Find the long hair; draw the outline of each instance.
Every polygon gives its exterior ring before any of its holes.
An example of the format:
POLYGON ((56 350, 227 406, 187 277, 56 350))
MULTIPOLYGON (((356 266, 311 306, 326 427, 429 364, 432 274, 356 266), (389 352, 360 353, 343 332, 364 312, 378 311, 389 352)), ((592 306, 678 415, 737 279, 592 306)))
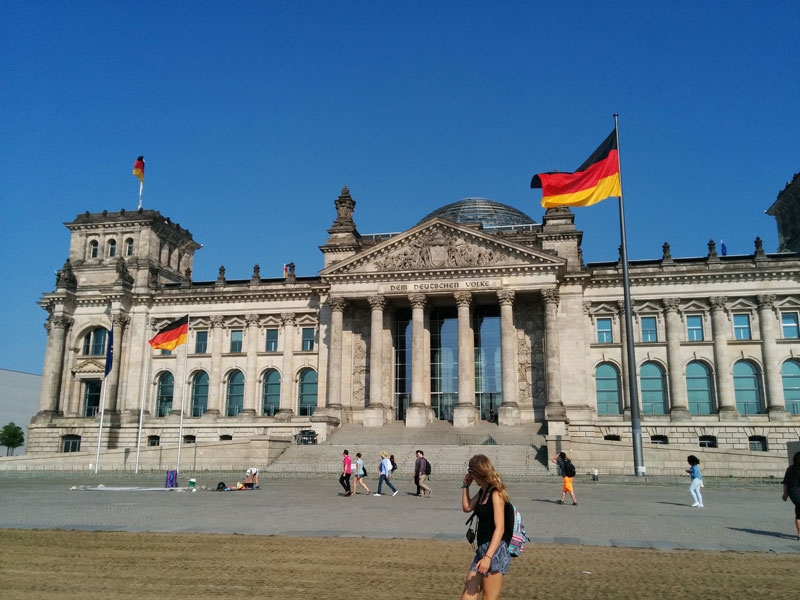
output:
POLYGON ((800 467, 800 451, 794 454, 793 459, 793 465, 796 467, 800 467))
POLYGON ((489 487, 495 488, 496 492, 505 503, 509 500, 508 492, 499 474, 490 459, 486 456, 482 454, 476 454, 469 459, 469 469, 471 473, 488 483, 489 487))

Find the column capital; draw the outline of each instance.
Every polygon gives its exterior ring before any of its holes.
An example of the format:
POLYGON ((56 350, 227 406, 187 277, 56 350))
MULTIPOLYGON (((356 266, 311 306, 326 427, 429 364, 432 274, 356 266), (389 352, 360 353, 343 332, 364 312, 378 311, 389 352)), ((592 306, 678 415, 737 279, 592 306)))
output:
POLYGON ((726 307, 727 301, 727 297, 721 296, 715 296, 709 298, 712 309, 721 310, 726 310, 727 306, 726 307))
POLYGON ((757 296, 758 306, 760 309, 764 308, 768 309, 772 309, 774 307, 774 303, 776 296, 772 294, 761 294, 757 296))
POLYGON ((663 307, 664 305, 665 312, 678 312, 680 304, 680 300, 676 298, 664 298, 662 301, 663 307))
POLYGON ((546 304, 558 304, 560 299, 559 293, 557 289, 548 288, 540 290, 541 295, 543 300, 546 304))
POLYGON ((282 324, 287 325, 294 325, 295 323, 296 314, 292 312, 287 312, 285 313, 281 313, 281 318, 282 324))
POLYGON ((461 291, 453 293, 456 300, 457 306, 462 307, 462 306, 469 307, 472 301, 472 293, 470 292, 461 291))
POLYGON ((246 315, 245 316, 245 322, 248 327, 254 326, 258 326, 259 324, 259 316, 256 314, 248 314, 246 315))
POLYGON ((329 298, 329 302, 332 311, 343 312, 347 306, 348 302, 346 298, 338 296, 332 296, 329 298))
POLYGON ((368 298, 368 302, 372 310, 384 310, 387 304, 387 299, 383 296, 371 296, 368 298))
POLYGON ((223 321, 222 317, 218 316, 212 316, 209 320, 210 325, 212 329, 217 328, 222 328, 223 326, 223 321))
POLYGON ((112 320, 113 324, 119 329, 124 331, 130 323, 130 317, 126 314, 121 313, 114 316, 112 320))
POLYGON ((427 301, 426 295, 422 294, 410 294, 408 298, 413 308, 425 308, 427 301))
POLYGON ((53 328, 66 329, 72 325, 73 319, 69 317, 65 316, 55 316, 50 318, 48 322, 46 322, 45 327, 49 332, 49 328, 53 328))
POLYGON ((515 297, 515 290, 510 290, 505 289, 497 291, 497 295, 500 305, 513 305, 515 297))

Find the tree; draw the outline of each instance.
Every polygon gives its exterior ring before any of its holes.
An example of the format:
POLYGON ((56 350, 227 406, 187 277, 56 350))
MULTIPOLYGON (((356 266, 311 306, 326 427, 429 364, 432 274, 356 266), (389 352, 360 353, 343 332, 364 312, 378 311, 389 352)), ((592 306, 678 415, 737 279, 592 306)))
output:
POLYGON ((21 427, 17 426, 14 422, 10 422, 0 430, 0 445, 7 447, 7 456, 11 455, 13 456, 15 449, 23 445, 24 441, 24 433, 21 427))

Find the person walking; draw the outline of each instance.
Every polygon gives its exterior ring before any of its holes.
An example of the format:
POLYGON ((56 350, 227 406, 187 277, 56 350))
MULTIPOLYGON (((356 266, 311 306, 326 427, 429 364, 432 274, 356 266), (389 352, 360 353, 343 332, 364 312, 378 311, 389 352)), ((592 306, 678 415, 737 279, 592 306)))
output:
POLYGON ((469 461, 467 474, 463 477, 461 500, 463 513, 473 512, 478 519, 476 538, 476 553, 466 577, 461 596, 462 600, 476 600, 481 593, 483 600, 495 600, 499 598, 503 583, 504 576, 507 572, 510 564, 508 545, 514 529, 506 526, 506 507, 509 500, 508 493, 499 474, 487 456, 479 454, 473 456, 469 461), (477 492, 471 496, 470 487, 473 482, 478 486, 477 492))
POLYGON ((699 467, 700 461, 695 455, 689 455, 686 460, 691 467, 685 471, 690 474, 691 480, 689 491, 694 501, 692 507, 702 508, 704 507, 702 495, 700 490, 703 486, 704 488, 702 476, 699 467))
POLYGON ((366 495, 370 495, 370 491, 364 482, 363 479, 366 474, 364 467, 364 463, 361 456, 360 452, 356 453, 355 478, 355 482, 353 486, 354 493, 352 494, 357 495, 358 486, 361 485, 364 490, 366 491, 366 495))
POLYGON ((417 488, 416 496, 423 497, 425 496, 430 497, 432 494, 432 489, 425 484, 428 470, 427 465, 427 459, 424 458, 424 452, 421 450, 417 450, 414 471, 414 478, 417 488))
POLYGON ((344 496, 347 497, 352 495, 350 480, 352 471, 352 462, 349 456, 349 452, 346 448, 343 452, 342 471, 339 480, 339 482, 345 490, 344 496))
POLYGON ((783 487, 782 500, 787 502, 787 498, 791 500, 795 508, 795 524, 797 532, 797 540, 800 541, 800 452, 795 452, 792 463, 786 470, 783 481, 783 487))
POLYGON ((381 450, 380 455, 381 459, 379 465, 379 470, 380 476, 377 491, 373 496, 382 496, 382 486, 384 481, 393 492, 393 496, 397 495, 398 491, 390 481, 392 466, 390 461, 387 457, 387 453, 381 450))
POLYGON ((560 499, 556 502, 563 505, 567 494, 571 496, 573 502, 573 506, 577 506, 577 500, 574 491, 574 477, 576 473, 575 468, 570 458, 562 450, 551 462, 556 463, 562 476, 562 494, 560 499))

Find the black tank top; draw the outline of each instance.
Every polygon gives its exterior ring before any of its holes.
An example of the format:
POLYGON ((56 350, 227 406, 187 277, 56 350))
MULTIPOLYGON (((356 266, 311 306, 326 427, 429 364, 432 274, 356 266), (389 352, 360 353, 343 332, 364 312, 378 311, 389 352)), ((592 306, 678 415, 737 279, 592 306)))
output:
MULTIPOLYGON (((490 488, 488 492, 488 499, 485 504, 482 503, 483 497, 483 493, 481 492, 474 512, 479 520, 477 532, 477 544, 480 545, 491 540, 495 527, 493 505, 491 496, 496 488, 490 488)), ((511 539, 513 532, 513 523, 510 529, 508 523, 509 504, 506 502, 504 513, 504 521, 505 529, 503 538, 507 543, 511 539)))

